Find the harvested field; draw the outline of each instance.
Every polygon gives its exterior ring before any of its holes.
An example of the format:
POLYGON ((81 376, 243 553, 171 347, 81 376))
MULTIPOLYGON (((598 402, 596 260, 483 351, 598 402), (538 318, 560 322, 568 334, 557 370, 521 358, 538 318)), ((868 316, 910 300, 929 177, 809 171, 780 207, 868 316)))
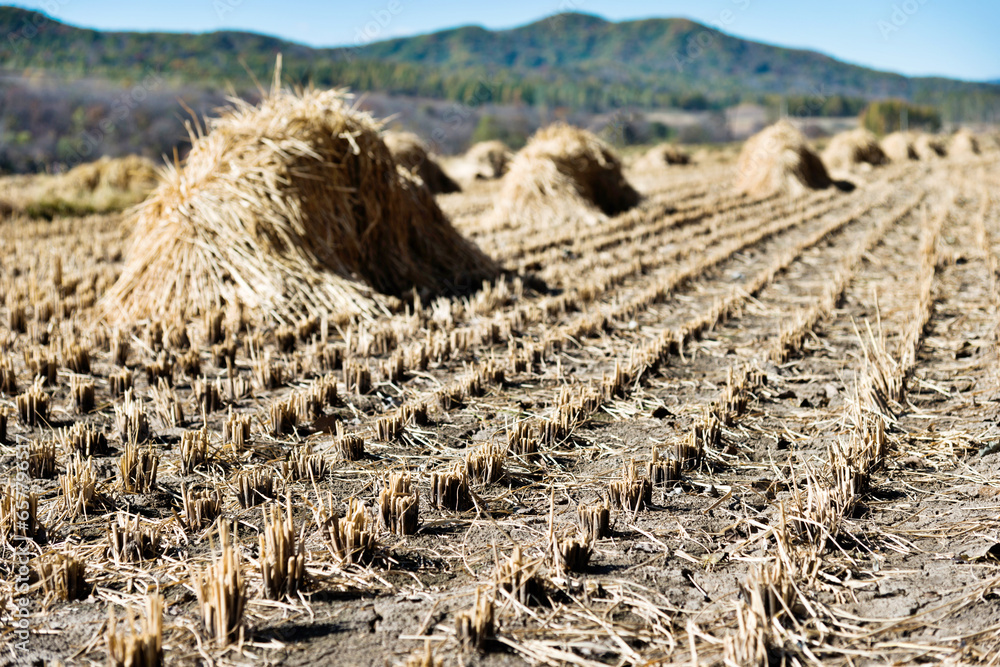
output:
MULTIPOLYGON (((38 662, 98 666, 130 654, 153 664, 296 665, 522 665, 1000 664, 1000 394, 995 336, 1000 329, 1000 165, 994 153, 900 162, 852 176, 857 189, 738 194, 734 159, 660 170, 643 182, 636 207, 580 225, 511 227, 491 214, 502 185, 494 180, 436 199, 456 229, 504 267, 504 275, 471 295, 408 300, 384 315, 339 323, 333 313, 277 322, 235 307, 106 323, 98 302, 122 274, 130 231, 119 213, 39 221, 10 212, 0 219, 0 544, 0 600, 26 608, 27 645, 38 662)), ((6 625, 4 643, 23 641, 6 625)))

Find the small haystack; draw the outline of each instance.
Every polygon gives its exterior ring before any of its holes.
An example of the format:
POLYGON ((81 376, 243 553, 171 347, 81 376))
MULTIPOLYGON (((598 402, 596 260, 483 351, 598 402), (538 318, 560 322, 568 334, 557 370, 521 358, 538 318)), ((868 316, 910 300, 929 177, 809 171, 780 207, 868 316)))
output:
POLYGON ((154 164, 146 158, 134 154, 117 158, 102 157, 94 162, 82 164, 68 171, 61 177, 62 185, 76 190, 93 192, 103 189, 123 191, 150 191, 156 184, 156 173, 154 164))
POLYGON ((737 162, 737 190, 756 197, 763 197, 780 192, 794 195, 812 189, 828 188, 833 183, 822 161, 810 148, 801 132, 786 120, 782 120, 748 139, 741 152, 737 162))
POLYGON ((341 318, 384 311, 390 296, 411 290, 448 291, 472 288, 498 271, 494 262, 456 232, 421 182, 397 165, 381 136, 381 124, 354 107, 343 91, 308 91, 297 93, 276 89, 257 106, 239 101, 221 117, 208 122, 208 134, 192 137, 193 145, 184 167, 168 167, 158 188, 134 215, 133 239, 122 275, 103 300, 104 310, 111 319, 138 318, 183 310, 194 311, 237 301, 283 319, 306 314, 330 312, 341 318))
POLYGON ((969 157, 981 154, 980 142, 977 136, 967 129, 962 128, 952 136, 948 152, 951 156, 958 157, 969 157))
POLYGON ((513 155, 509 148, 501 141, 494 140, 476 143, 466 152, 464 159, 475 179, 484 180, 494 180, 503 177, 507 171, 513 155))
POLYGON ((898 131, 889 134, 884 137, 881 142, 881 147, 887 158, 893 162, 904 162, 910 160, 918 160, 919 156, 914 147, 914 139, 913 135, 907 132, 898 131))
POLYGON ((59 216, 79 216, 123 210, 142 201, 156 185, 156 172, 153 163, 144 157, 130 155, 117 158, 103 157, 94 162, 81 164, 64 173, 11 177, 0 179, 0 196, 4 196, 11 211, 22 212, 30 217, 51 218, 59 216))
POLYGON ((593 224, 634 207, 642 198, 624 177, 620 160, 610 147, 591 133, 559 122, 537 131, 522 150, 516 154, 504 179, 494 214, 511 225, 529 224, 535 227, 582 223, 593 224))
POLYGON ((947 156, 947 149, 943 141, 938 136, 927 134, 918 134, 914 141, 914 149, 920 160, 931 160, 947 156))
POLYGON ((859 165, 879 166, 887 163, 889 159, 879 144, 877 137, 864 127, 836 134, 822 154, 822 160, 827 167, 833 169, 851 169, 859 165))
POLYGON ((386 132, 383 138, 396 163, 420 178, 433 194, 445 194, 461 191, 460 186, 446 174, 438 163, 430 154, 426 146, 417 135, 406 132, 386 132))
POLYGON ((673 165, 687 165, 691 163, 691 156, 673 144, 665 143, 654 146, 650 149, 634 162, 633 169, 646 171, 660 169, 673 165))

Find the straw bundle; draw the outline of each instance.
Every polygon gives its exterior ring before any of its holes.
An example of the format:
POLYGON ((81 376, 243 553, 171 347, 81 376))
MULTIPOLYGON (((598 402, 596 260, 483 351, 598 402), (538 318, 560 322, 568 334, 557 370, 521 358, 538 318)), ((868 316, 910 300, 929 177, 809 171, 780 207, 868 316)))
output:
POLYGON ((345 91, 290 91, 274 88, 257 107, 238 100, 221 117, 209 121, 207 134, 192 137, 193 147, 184 167, 169 166, 153 195, 134 213, 133 240, 122 275, 103 300, 104 312, 113 319, 216 308, 223 303, 241 303, 283 319, 331 312, 341 319, 384 311, 392 296, 415 288, 436 291, 463 289, 495 274, 496 264, 454 230, 427 190, 405 170, 398 168, 380 135, 380 123, 352 106, 345 91))
POLYGON ((431 192, 435 194, 445 194, 461 191, 460 186, 446 174, 438 163, 431 156, 426 146, 417 135, 405 132, 386 132, 383 137, 386 145, 398 165, 420 178, 431 192))
POLYGON ((910 133, 904 132, 895 132, 885 136, 882 140, 881 147, 886 156, 893 162, 904 162, 908 160, 918 160, 919 157, 914 147, 914 138, 910 133))
POLYGON ((634 170, 650 171, 660 169, 666 166, 675 165, 687 165, 691 163, 691 156, 673 144, 665 143, 653 147, 636 160, 633 166, 634 170))
POLYGON ((631 208, 639 203, 640 195, 622 175, 621 161, 608 145, 587 131, 560 123, 539 130, 514 158, 504 179, 495 214, 502 219, 515 224, 527 223, 539 228, 555 225, 587 223, 594 224, 631 208))
POLYGON ((73 189, 93 192, 103 188, 125 191, 140 190, 149 190, 156 185, 156 171, 153 163, 144 157, 132 155, 116 158, 102 157, 95 162, 82 164, 65 173, 61 180, 64 186, 73 189))
POLYGON ((474 178, 481 180, 492 180, 501 178, 507 171, 513 155, 509 148, 501 141, 494 140, 476 143, 466 153, 464 158, 474 178))
POLYGON ((930 160, 947 156, 947 150, 942 140, 934 135, 924 134, 919 134, 914 141, 914 149, 920 160, 930 160))
POLYGON ((786 120, 782 120, 751 137, 745 144, 738 159, 737 190, 760 198, 779 192, 795 195, 810 189, 822 189, 830 186, 832 182, 822 161, 808 146, 802 133, 786 120))
POLYGON ((81 216, 99 212, 120 211, 141 201, 156 186, 156 173, 152 161, 139 156, 131 155, 119 158, 103 157, 94 162, 82 164, 64 173, 52 175, 43 174, 7 179, 0 185, 0 193, 7 202, 0 201, 0 218, 18 211, 32 217, 49 219, 62 216, 81 216))
POLYGON ((953 135, 948 151, 951 156, 970 156, 979 155, 981 152, 979 139, 970 131, 966 129, 961 129, 953 135))
POLYGON ((869 131, 863 128, 840 133, 833 137, 828 146, 822 155, 822 159, 826 166, 833 169, 849 169, 857 165, 866 164, 873 166, 879 166, 888 162, 888 158, 879 144, 877 137, 869 131))

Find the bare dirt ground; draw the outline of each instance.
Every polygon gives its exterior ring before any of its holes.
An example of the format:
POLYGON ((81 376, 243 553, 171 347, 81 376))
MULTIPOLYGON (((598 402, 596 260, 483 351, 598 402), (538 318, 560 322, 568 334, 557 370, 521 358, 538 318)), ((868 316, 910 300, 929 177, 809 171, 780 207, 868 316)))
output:
POLYGON ((2 664, 105 664, 109 612, 140 611, 151 592, 164 595, 163 642, 167 664, 388 665, 432 654, 447 664, 811 664, 1000 664, 1000 444, 996 344, 1000 239, 999 162, 994 156, 897 165, 851 176, 858 189, 755 200, 733 194, 731 164, 680 167, 636 178, 647 196, 640 208, 597 226, 546 230, 483 224, 497 188, 489 183, 440 200, 458 228, 505 265, 509 277, 465 300, 429 300, 378 321, 339 329, 312 321, 281 326, 224 316, 223 332, 236 351, 231 369, 201 314, 187 322, 139 322, 120 332, 92 319, 95 302, 118 274, 127 235, 118 216, 0 223, 0 374, 15 378, 0 397, 8 415, 0 475, 13 483, 19 455, 30 452, 39 527, 22 543, 7 532, 0 597, 8 609, 27 600, 30 634, 23 644, 8 622, 1 633, 2 664), (206 631, 193 581, 218 556, 220 523, 231 526, 248 598, 241 635, 223 647, 206 631), (259 537, 268 506, 286 506, 305 554, 303 585, 294 595, 268 599, 259 537), (128 368, 152 434, 142 447, 160 457, 155 483, 142 493, 128 493, 118 466, 130 433, 111 380, 128 368), (72 463, 68 428, 81 422, 106 435, 109 449, 92 457, 97 496, 85 513, 68 505, 61 480, 72 463), (346 563, 329 544, 319 507, 344 515, 349 498, 364 501, 377 543, 369 563, 346 563), (82 599, 66 600, 32 574, 28 592, 18 589, 14 544, 30 545, 32 564, 65 553, 84 566, 82 599), (408 471, 420 499, 416 534, 398 535, 375 521, 387 473, 408 471), (469 507, 461 511, 433 506, 432 475, 469 467, 469 456, 503 467, 493 482, 472 481, 469 507), (610 535, 584 541, 586 566, 553 556, 580 529, 580 507, 610 506, 610 535), (154 548, 113 558, 111 524, 128 515, 159 538, 154 548), (221 518, 196 527, 187 520, 181 490, 220 492, 221 518), (29 426, 17 401, 50 363, 58 369, 42 392, 48 415, 29 426), (237 498, 239 474, 263 470, 275 483, 265 502, 245 507, 237 498), (492 606, 493 628, 479 645, 457 623, 477 602, 492 606), (282 470, 299 455, 321 456, 327 468, 310 479, 282 470), (182 465, 185 438, 206 428, 207 460, 182 465), (344 461, 338 429, 364 437, 364 458, 344 461), (338 398, 298 408, 297 400, 333 377, 338 398), (250 438, 240 446, 229 434, 230 414, 250 416, 250 438), (94 409, 81 412, 73 395, 92 383, 94 409), (272 412, 287 405, 297 423, 276 429, 272 412), (503 568, 517 547, 523 554, 516 578, 503 568), (54 469, 44 465, 46 442, 55 442, 54 469), (371 388, 357 385, 358 366, 371 372, 371 388), (173 386, 151 382, 160 367, 173 386), (618 493, 639 502, 622 508, 618 493))

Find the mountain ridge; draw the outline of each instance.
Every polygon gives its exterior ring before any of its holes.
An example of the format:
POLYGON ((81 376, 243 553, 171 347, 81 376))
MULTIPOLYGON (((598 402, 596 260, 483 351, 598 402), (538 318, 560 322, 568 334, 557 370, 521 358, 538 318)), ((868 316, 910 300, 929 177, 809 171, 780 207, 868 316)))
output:
POLYGON ((285 81, 295 84, 344 85, 358 89, 471 103, 487 101, 603 110, 631 106, 644 107, 721 108, 745 101, 759 102, 777 97, 795 96, 851 114, 862 100, 893 97, 942 107, 946 117, 986 115, 1000 100, 1000 85, 938 77, 909 77, 845 62, 814 50, 790 48, 744 39, 685 18, 652 18, 615 22, 590 14, 568 12, 551 16, 520 26, 495 31, 474 24, 415 36, 391 38, 357 46, 314 47, 259 33, 229 30, 195 33, 101 31, 69 25, 35 11, 0 5, 0 43, 0 67, 15 69, 33 68, 80 75, 97 73, 114 79, 133 78, 152 72, 185 81, 228 82, 247 88, 253 79, 246 72, 269 73, 278 52, 283 55, 285 81))

